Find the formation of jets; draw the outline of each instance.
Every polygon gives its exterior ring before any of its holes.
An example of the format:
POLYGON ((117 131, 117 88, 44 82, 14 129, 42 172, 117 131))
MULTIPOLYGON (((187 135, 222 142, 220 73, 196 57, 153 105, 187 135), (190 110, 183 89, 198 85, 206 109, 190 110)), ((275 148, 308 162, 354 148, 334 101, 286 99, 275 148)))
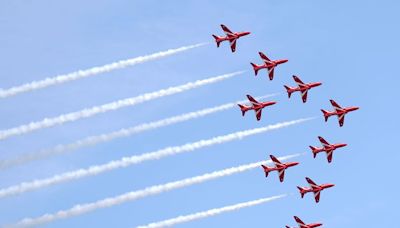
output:
MULTIPOLYGON (((303 103, 307 103, 308 91, 323 84, 320 82, 305 83, 297 76, 293 74, 293 79, 296 83, 298 87, 291 87, 284 84, 289 100, 293 92, 300 92, 303 103)), ((242 113, 243 117, 247 111, 254 110, 257 121, 261 121, 262 109, 275 104, 278 102, 273 101, 259 102, 250 95, 246 95, 251 105, 238 104, 242 113)), ((268 76, 271 81, 274 79, 274 75, 275 67, 288 61, 287 59, 273 60, 269 59, 263 52, 259 52, 259 54, 264 63, 259 65, 251 62, 255 75, 257 76, 259 69, 268 69, 268 76)), ((274 155, 269 155, 275 166, 271 167, 264 165, 261 166, 267 178, 271 171, 277 171, 280 182, 284 182, 285 173, 286 169, 298 165, 300 162, 293 162, 281 163, 274 155)), ((348 145, 343 143, 332 144, 328 143, 325 139, 318 135, 319 140, 323 147, 318 147, 310 146, 314 159, 321 152, 326 152, 328 163, 332 163, 333 152, 337 149, 348 145)), ((239 38, 250 34, 250 32, 233 32, 224 25, 221 26, 226 35, 225 37, 215 35, 211 35, 214 37, 218 48, 222 41, 229 41, 232 53, 236 51, 236 43, 239 38)), ((330 101, 335 110, 330 112, 323 109, 321 109, 326 123, 330 116, 336 115, 338 118, 340 127, 344 126, 344 118, 347 113, 360 109, 357 106, 343 108, 331 99, 330 101)), ((318 185, 307 176, 306 180, 311 187, 297 187, 300 192, 301 199, 308 193, 311 192, 314 194, 315 202, 318 203, 320 199, 320 195, 322 190, 336 186, 330 183, 318 185)), ((312 228, 322 226, 322 223, 305 224, 303 221, 296 216, 294 218, 300 228, 312 228)), ((290 228, 288 225, 286 228, 290 228)))

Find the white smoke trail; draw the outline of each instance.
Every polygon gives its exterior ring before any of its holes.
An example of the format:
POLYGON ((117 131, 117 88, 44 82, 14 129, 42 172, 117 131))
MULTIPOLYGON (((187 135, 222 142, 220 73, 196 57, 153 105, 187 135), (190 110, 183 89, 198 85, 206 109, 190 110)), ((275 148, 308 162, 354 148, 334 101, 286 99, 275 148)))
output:
POLYGON ((239 140, 249 136, 297 124, 310 120, 310 118, 301 119, 284 122, 253 129, 241 131, 208 139, 173 147, 169 147, 152 152, 139 155, 135 155, 130 157, 124 157, 119 160, 114 160, 101 165, 95 165, 85 169, 81 169, 64 173, 48 178, 35 180, 30 182, 25 182, 6 188, 0 190, 0 198, 12 195, 18 194, 53 185, 60 183, 82 178, 84 177, 96 175, 116 169, 121 168, 151 160, 161 159, 161 158, 186 152, 190 152, 205 147, 228 142, 235 140, 239 140))
MULTIPOLYGON (((247 171, 255 168, 259 168, 262 164, 273 162, 269 159, 267 162, 263 161, 252 163, 213 172, 181 180, 153 186, 140 190, 130 192, 120 195, 100 200, 90 203, 76 205, 69 209, 65 210, 61 210, 53 214, 45 214, 39 217, 33 218, 24 218, 12 226, 16 227, 34 226, 54 221, 59 219, 63 219, 84 214, 98 209, 110 207, 127 202, 137 200, 142 198, 185 187, 215 179, 247 171)), ((296 157, 302 154, 296 154, 277 158, 282 161, 296 157)))
POLYGON ((39 81, 35 81, 18 86, 3 90, 4 89, 0 89, 0 98, 4 98, 31 91, 36 90, 55 85, 64 83, 75 80, 92 76, 103 73, 109 72, 115 70, 120 69, 158 59, 172 55, 205 45, 209 43, 200 43, 194 45, 186 46, 174 49, 172 49, 134 58, 123 60, 109 64, 101 66, 95 67, 89 69, 76 71, 68 74, 60 75, 51 78, 47 78, 39 81))
POLYGON ((133 106, 147 101, 162 97, 179 93, 196 88, 202 86, 214 83, 231 78, 241 74, 245 71, 239 71, 237 72, 231 73, 192 82, 187 83, 179 86, 171 87, 157 91, 148 93, 134 97, 124 99, 113 102, 99 106, 94 107, 85 109, 79 111, 61 115, 53 118, 46 118, 41 121, 36 122, 32 122, 28 124, 1 131, 0 132, 0 141, 13 136, 24 134, 37 130, 63 124, 63 123, 75 121, 83 118, 87 118, 98 114, 118 109, 129 106, 133 106))
POLYGON ((288 196, 285 194, 280 195, 266 198, 263 198, 251 201, 240 203, 233 205, 227 206, 220 208, 216 208, 205 211, 199 212, 192 214, 183 216, 179 216, 175 218, 170 219, 158 222, 151 223, 147 225, 142 226, 138 226, 138 228, 157 228, 177 225, 179 224, 188 222, 217 215, 223 213, 242 209, 243 208, 255 206, 264 203, 279 199, 288 196))
MULTIPOLYGON (((62 154, 76 150, 83 147, 96 145, 96 144, 110 141, 114 139, 122 137, 126 137, 143 132, 144 131, 151 130, 186 121, 193 119, 198 118, 235 107, 239 103, 243 103, 248 101, 246 100, 243 100, 235 102, 229 103, 214 107, 204 109, 179 115, 152 122, 142 124, 128 128, 124 128, 114 132, 88 137, 69 144, 61 144, 49 149, 45 149, 38 152, 31 153, 20 156, 14 159, 0 161, 0 169, 3 169, 22 164, 32 161, 47 158, 51 156, 62 154)), ((269 95, 261 96, 255 99, 261 99, 278 95, 276 94, 271 94, 269 95)))

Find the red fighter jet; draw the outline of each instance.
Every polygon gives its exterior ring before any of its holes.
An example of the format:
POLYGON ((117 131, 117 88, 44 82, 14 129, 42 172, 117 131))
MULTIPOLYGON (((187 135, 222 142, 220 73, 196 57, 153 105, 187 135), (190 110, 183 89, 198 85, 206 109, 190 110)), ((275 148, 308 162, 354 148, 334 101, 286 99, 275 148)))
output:
POLYGON ((348 145, 346 144, 340 143, 336 144, 332 144, 328 143, 325 139, 320 136, 318 136, 319 140, 321 143, 323 147, 319 148, 318 147, 308 146, 311 148, 314 158, 316 157, 318 153, 322 152, 326 152, 327 156, 328 163, 331 163, 333 155, 334 150, 335 150, 338 148, 344 147, 348 145))
POLYGON ((259 70, 262 69, 267 68, 269 73, 269 79, 272 80, 273 80, 274 75, 274 71, 275 67, 279 65, 288 61, 287 59, 277 60, 270 60, 266 55, 261 52, 259 52, 260 57, 261 57, 265 64, 259 65, 252 63, 250 64, 252 65, 255 72, 255 75, 257 75, 259 70))
POLYGON ((343 108, 337 104, 334 100, 330 100, 331 103, 335 110, 335 111, 330 112, 323 109, 321 109, 325 118, 325 122, 327 122, 328 118, 333 115, 337 115, 338 117, 340 127, 342 127, 344 123, 344 118, 346 114, 352 111, 358 110, 360 108, 355 106, 343 108))
POLYGON ((235 52, 236 48, 236 42, 240 37, 245 36, 250 34, 250 32, 233 32, 224 25, 222 23, 221 26, 226 35, 224 38, 223 36, 211 35, 214 37, 217 44, 217 47, 219 47, 221 42, 226 40, 230 42, 230 44, 232 52, 235 52))
POLYGON ((306 177, 307 182, 310 184, 310 188, 305 187, 301 187, 297 186, 298 190, 299 189, 301 196, 301 198, 303 198, 305 194, 309 192, 313 192, 316 203, 318 203, 320 198, 320 192, 325 189, 328 188, 332 187, 335 185, 333 184, 326 184, 318 185, 313 182, 310 178, 306 177))
POLYGON ((257 120, 258 122, 261 118, 262 110, 264 107, 276 104, 276 102, 275 101, 263 102, 259 102, 249 95, 246 95, 249 100, 251 104, 251 106, 241 105, 243 104, 238 104, 242 112, 242 116, 244 116, 247 111, 250 110, 254 110, 256 115, 257 120))
POLYGON ((266 178, 267 177, 268 177, 269 172, 273 171, 277 171, 279 172, 279 176, 280 182, 283 182, 284 180, 285 170, 290 167, 295 166, 299 164, 299 162, 295 162, 281 163, 277 158, 272 155, 270 155, 271 160, 273 161, 276 167, 270 167, 263 165, 261 165, 264 170, 266 178))
POLYGON ((288 95, 289 99, 290 98, 292 93, 298 91, 302 92, 301 93, 303 103, 305 103, 307 100, 308 89, 309 91, 310 89, 321 85, 323 83, 318 82, 308 83, 303 83, 297 76, 293 75, 294 82, 295 81, 298 85, 298 87, 296 88, 290 87, 286 85, 283 86, 286 88, 288 95))
MULTIPOLYGON (((306 224, 299 218, 296 216, 294 216, 295 221, 296 221, 299 226, 299 228, 313 228, 317 227, 322 226, 322 223, 318 223, 306 224)), ((290 228, 292 227, 286 226, 286 228, 290 228)))

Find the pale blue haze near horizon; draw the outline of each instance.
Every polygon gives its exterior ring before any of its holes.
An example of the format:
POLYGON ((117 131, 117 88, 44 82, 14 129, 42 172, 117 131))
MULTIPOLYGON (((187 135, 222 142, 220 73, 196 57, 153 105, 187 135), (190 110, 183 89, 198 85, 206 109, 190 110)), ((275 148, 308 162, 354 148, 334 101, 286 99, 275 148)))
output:
POLYGON ((0 126, 2 130, 35 121, 188 82, 239 70, 248 70, 244 75, 229 80, 135 106, 0 141, 0 159, 7 159, 62 143, 69 143, 81 138, 245 98, 245 94, 259 95, 281 93, 272 99, 279 103, 266 109, 259 123, 251 112, 243 118, 237 108, 190 121, 82 149, 70 154, 55 157, 0 171, 0 188, 116 159, 238 131, 294 119, 318 116, 316 120, 236 141, 137 165, 7 198, 0 199, 0 225, 9 224, 26 217, 34 217, 138 189, 264 159, 270 154, 281 156, 302 152, 307 154, 296 159, 302 164, 287 171, 284 183, 280 183, 275 172, 265 179, 262 168, 169 192, 47 224, 43 227, 132 227, 187 214, 255 199, 287 193, 291 195, 283 199, 201 220, 183 224, 178 227, 282 227, 295 224, 292 216, 297 215, 307 222, 321 221, 328 227, 396 227, 399 198, 398 166, 400 159, 397 149, 399 120, 398 79, 400 3, 394 0, 338 1, 204 1, 48 1, 18 1, 0 1, 0 88, 7 88, 28 82, 173 48, 204 42, 211 44, 184 53, 120 70, 31 92, 0 100, 0 126), (287 58, 289 62, 277 67, 274 81, 269 81, 264 70, 255 78, 249 62, 261 63, 257 51, 263 51, 272 59, 287 58), (294 85, 291 74, 299 75, 306 82, 322 81, 323 85, 310 91, 307 104, 303 104, 297 92, 288 100, 283 84, 294 85), (221 34, 221 22, 237 32, 247 30, 253 33, 238 40, 236 53, 231 53, 226 42, 217 48, 210 34, 221 34), (347 115, 344 127, 339 128, 336 117, 324 123, 320 109, 331 109, 329 99, 334 99, 343 106, 360 106, 360 110, 347 115), (310 195, 301 200, 295 185, 306 186, 305 175, 320 183, 334 182, 335 187, 322 192, 320 204, 316 204, 310 195), (347 147, 337 150, 330 165, 322 153, 314 160, 307 146, 318 145, 318 134, 332 143, 348 143, 347 147))

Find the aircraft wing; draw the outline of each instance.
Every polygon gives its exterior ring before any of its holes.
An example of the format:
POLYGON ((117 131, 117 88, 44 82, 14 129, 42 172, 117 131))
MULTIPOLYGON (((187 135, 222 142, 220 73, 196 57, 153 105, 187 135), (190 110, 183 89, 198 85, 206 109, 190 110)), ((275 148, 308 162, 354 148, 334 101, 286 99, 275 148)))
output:
POLYGON ((318 187, 318 186, 315 182, 310 179, 311 178, 306 177, 307 182, 308 182, 313 189, 318 187))
POLYGON ((333 156, 333 151, 329 151, 328 153, 327 151, 327 157, 328 163, 331 163, 333 156))
POLYGON ((273 80, 274 74, 274 67, 269 67, 271 68, 268 68, 269 75, 269 79, 272 80, 273 80))
POLYGON ((326 141, 323 137, 319 136, 318 136, 320 143, 321 141, 322 146, 326 147, 330 145, 330 143, 326 141))
POLYGON ((340 127, 342 127, 344 123, 345 115, 343 114, 341 115, 339 115, 338 118, 340 127))
POLYGON ((296 83, 300 86, 304 86, 304 83, 295 75, 293 75, 293 78, 296 83))
POLYGON ((285 169, 283 169, 279 171, 279 176, 280 182, 283 182, 284 180, 285 173, 285 169))
POLYGON ((318 191, 314 192, 314 195, 316 203, 318 203, 320 199, 320 192, 322 191, 318 191))
POLYGON ((260 52, 259 53, 259 54, 261 58, 264 62, 270 63, 271 61, 264 53, 260 52))
POLYGON ((221 26, 226 35, 233 35, 233 32, 226 26, 222 24, 221 25, 221 26))
POLYGON ((304 226, 305 224, 301 219, 296 216, 294 216, 295 220, 298 224, 300 227, 304 226))
POLYGON ((271 155, 270 154, 271 159, 274 163, 276 166, 282 165, 282 164, 275 156, 271 155))
POLYGON ((262 109, 257 109, 258 110, 255 110, 256 114, 256 118, 258 122, 261 118, 262 113, 262 109))
POLYGON ((234 52, 235 52, 236 48, 236 43, 237 39, 233 39, 235 40, 230 41, 231 51, 234 52))
POLYGON ((247 95, 247 97, 250 102, 253 106, 256 106, 260 104, 259 102, 250 95, 247 95))
POLYGON ((308 90, 306 90, 302 92, 302 100, 304 104, 307 100, 308 90))
POLYGON ((333 100, 331 99, 330 101, 332 106, 337 110, 341 110, 344 109, 333 100))

